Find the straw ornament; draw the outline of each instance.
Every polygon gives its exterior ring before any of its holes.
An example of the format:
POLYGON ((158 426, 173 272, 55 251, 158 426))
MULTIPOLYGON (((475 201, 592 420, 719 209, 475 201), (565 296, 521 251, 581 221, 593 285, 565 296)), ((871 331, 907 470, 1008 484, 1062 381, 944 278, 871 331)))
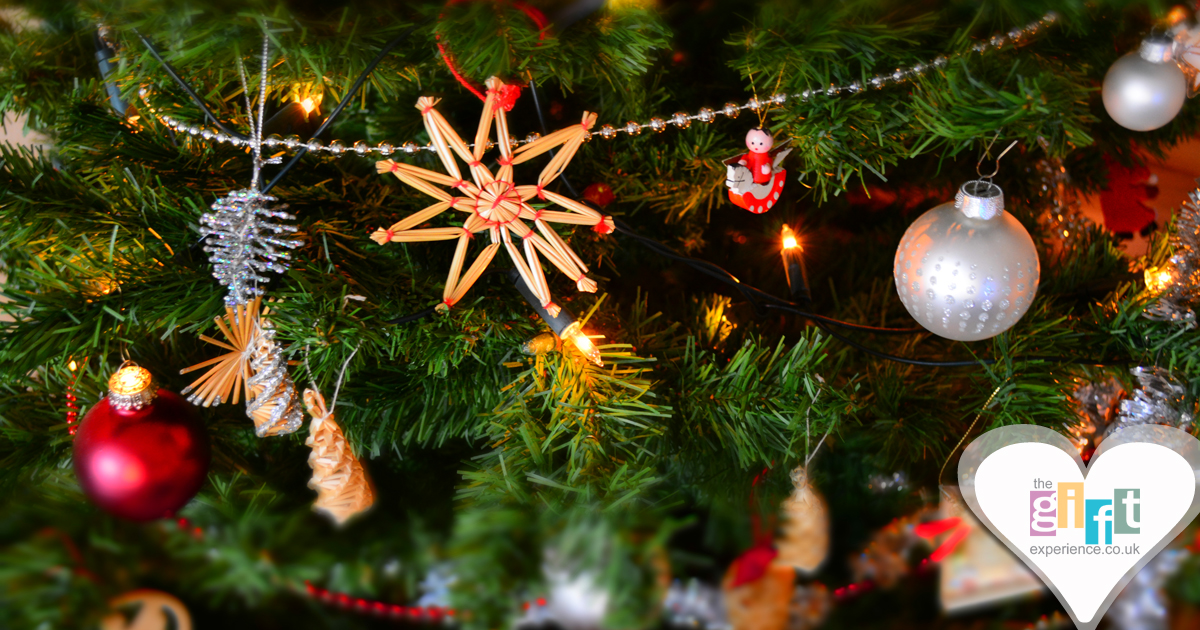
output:
POLYGON ((196 405, 207 407, 225 402, 237 403, 243 392, 246 400, 252 399, 248 381, 251 376, 250 363, 259 326, 261 298, 257 298, 245 303, 226 307, 226 315, 214 319, 214 323, 224 335, 227 342, 203 335, 199 336, 201 340, 227 350, 226 354, 180 370, 181 375, 206 367, 210 368, 202 376, 182 390, 190 402, 196 405))
POLYGON ((340 526, 351 517, 371 507, 374 500, 374 493, 363 466, 354 453, 320 393, 312 389, 305 389, 304 400, 307 411, 312 417, 306 445, 312 448, 308 462, 314 472, 308 486, 318 492, 313 508, 330 516, 340 526))
POLYGON ((488 92, 472 149, 437 110, 438 98, 421 97, 416 104, 446 174, 388 160, 376 162, 378 173, 391 173, 407 185, 433 198, 438 202, 385 229, 378 229, 370 237, 381 245, 390 242, 420 242, 458 239, 439 310, 447 310, 462 299, 502 247, 547 312, 555 317, 561 308, 553 303, 542 267, 542 259, 547 260, 575 282, 578 291, 595 292, 597 284, 585 275, 589 268, 550 226, 551 222, 589 226, 603 235, 614 230, 612 217, 604 216, 587 205, 544 189, 565 170, 580 146, 588 139, 597 114, 584 112, 581 123, 550 134, 514 150, 505 115, 515 92, 495 76, 487 80, 488 92), (557 152, 537 179, 536 185, 515 185, 513 167, 557 148, 557 152), (460 227, 413 229, 450 209, 469 215, 460 227), (500 166, 495 173, 482 163, 483 153, 493 145, 488 139, 495 125, 500 166), (487 232, 490 242, 469 266, 466 262, 468 243, 481 232, 487 232), (566 211, 537 210, 528 204, 533 198, 556 205, 566 211), (456 158, 469 166, 465 178, 456 158), (452 195, 438 187, 448 187, 462 196, 452 195))
POLYGON ((254 421, 256 434, 260 437, 287 434, 299 428, 302 418, 294 385, 286 372, 286 363, 274 338, 275 330, 260 314, 261 298, 254 298, 251 302, 226 307, 226 316, 214 318, 214 322, 224 335, 227 342, 201 335, 202 340, 227 350, 226 354, 183 369, 181 375, 204 368, 209 368, 203 375, 183 390, 192 404, 207 407, 227 401, 237 403, 244 395, 248 416, 254 421))
POLYGON ((780 555, 773 561, 793 567, 804 574, 815 573, 827 556, 829 545, 829 516, 827 506, 823 498, 809 482, 805 467, 799 466, 790 473, 794 489, 790 496, 783 502, 782 511, 785 518, 782 528, 782 536, 775 542, 780 555))

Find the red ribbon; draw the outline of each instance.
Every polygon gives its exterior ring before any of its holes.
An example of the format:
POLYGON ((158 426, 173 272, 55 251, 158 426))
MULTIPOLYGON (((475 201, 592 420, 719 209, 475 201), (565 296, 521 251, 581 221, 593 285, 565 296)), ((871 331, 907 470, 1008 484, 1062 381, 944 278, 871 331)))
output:
POLYGON ((758 483, 769 472, 770 468, 766 468, 753 479, 749 502, 749 506, 753 535, 755 542, 753 547, 733 561, 734 574, 731 586, 736 587, 760 579, 766 572, 770 564, 778 554, 773 544, 774 516, 770 520, 770 527, 763 527, 756 500, 756 492, 758 483))
MULTIPOLYGON (((480 85, 463 75, 455 65, 454 56, 440 40, 440 35, 438 35, 437 47, 444 62, 451 73, 460 84, 482 101, 487 99, 480 85)), ((539 31, 539 43, 544 40, 546 28, 548 24, 544 14, 537 9, 520 0, 516 0, 510 4, 526 15, 537 27, 539 31)), ((511 110, 520 94, 521 86, 511 86, 505 85, 501 90, 497 103, 507 111, 511 110)), ((462 3, 469 0, 448 0, 446 7, 462 3)))

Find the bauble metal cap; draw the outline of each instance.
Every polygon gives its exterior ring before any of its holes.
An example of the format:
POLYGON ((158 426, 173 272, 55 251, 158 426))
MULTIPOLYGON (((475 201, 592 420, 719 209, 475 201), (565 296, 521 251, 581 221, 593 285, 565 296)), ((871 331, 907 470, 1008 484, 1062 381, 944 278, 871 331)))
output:
POLYGON ((992 219, 1002 213, 1005 209, 1003 190, 997 185, 987 180, 972 180, 963 184, 956 195, 955 202, 955 207, 967 217, 988 220, 992 219))

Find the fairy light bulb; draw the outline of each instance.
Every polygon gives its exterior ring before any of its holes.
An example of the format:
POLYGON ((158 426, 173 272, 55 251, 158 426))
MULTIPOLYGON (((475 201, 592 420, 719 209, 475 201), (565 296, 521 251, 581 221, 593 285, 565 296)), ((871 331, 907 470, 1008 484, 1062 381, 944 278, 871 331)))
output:
POLYGON ((1147 288, 1152 294, 1160 294, 1168 289, 1174 283, 1174 270, 1169 264, 1164 266, 1150 267, 1144 271, 1144 277, 1147 288))
POLYGON ((788 250, 800 248, 802 250, 794 233, 789 226, 785 224, 781 231, 783 250, 788 250))
POLYGON ((790 294, 805 303, 811 302, 811 295, 808 285, 806 270, 804 264, 803 248, 800 243, 798 238, 789 226, 784 224, 781 231, 781 240, 782 244, 781 255, 790 294))
POLYGON ((559 338, 570 341, 580 352, 592 362, 599 366, 603 366, 599 350, 588 336, 584 333, 580 322, 576 321, 568 309, 559 306, 557 312, 552 314, 541 305, 541 301, 532 291, 516 269, 509 271, 509 277, 519 292, 559 338))
POLYGON ((299 101, 299 105, 304 111, 305 115, 311 114, 317 107, 317 105, 311 97, 307 97, 299 101))
POLYGON ((580 352, 592 362, 602 367, 603 363, 598 349, 587 335, 583 333, 582 328, 579 322, 574 322, 560 335, 564 339, 570 340, 580 352))

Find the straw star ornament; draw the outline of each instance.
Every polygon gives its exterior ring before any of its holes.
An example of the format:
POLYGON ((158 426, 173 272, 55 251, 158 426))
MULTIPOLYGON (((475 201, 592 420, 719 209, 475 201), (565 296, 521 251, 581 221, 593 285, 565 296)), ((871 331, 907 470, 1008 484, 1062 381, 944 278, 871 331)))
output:
POLYGON ((590 132, 597 114, 584 112, 581 123, 562 129, 514 150, 504 112, 512 107, 517 89, 492 76, 487 82, 488 92, 472 149, 435 108, 439 99, 423 96, 416 103, 446 174, 388 160, 377 162, 378 173, 391 173, 407 185, 436 199, 437 203, 406 218, 387 229, 378 229, 371 237, 377 243, 458 240, 439 310, 446 310, 462 299, 503 246, 520 274, 548 312, 555 317, 561 309, 552 301, 542 268, 543 257, 574 281, 578 290, 593 293, 598 285, 586 275, 588 267, 551 227, 551 223, 589 225, 600 234, 609 234, 615 229, 612 219, 579 202, 544 188, 562 173, 590 132), (561 147, 538 177, 536 185, 515 185, 512 167, 561 147), (414 228, 451 209, 468 215, 461 227, 414 228), (476 234, 487 232, 490 242, 464 272, 468 246, 476 234), (497 129, 498 169, 494 174, 480 159, 491 146, 489 137, 493 123, 497 129), (555 205, 566 211, 536 209, 528 203, 535 198, 555 205), (467 164, 470 181, 464 179, 455 156, 467 164), (451 195, 438 186, 457 190, 462 196, 451 195))

